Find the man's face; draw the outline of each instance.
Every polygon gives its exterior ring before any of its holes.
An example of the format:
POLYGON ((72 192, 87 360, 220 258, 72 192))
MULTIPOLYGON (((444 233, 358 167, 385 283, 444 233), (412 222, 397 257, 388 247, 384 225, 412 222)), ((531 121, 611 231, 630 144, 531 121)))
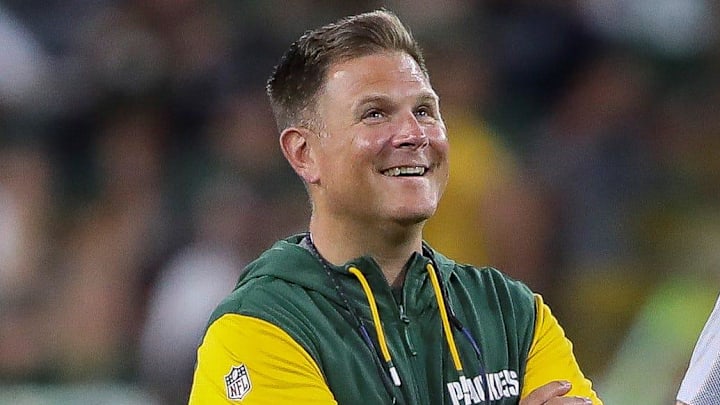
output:
POLYGON ((428 80, 412 57, 402 52, 372 54, 332 65, 328 73, 325 87, 318 98, 318 116, 322 127, 320 137, 311 140, 318 176, 313 196, 315 208, 338 219, 362 224, 394 222, 407 225, 424 221, 434 213, 447 182, 448 174, 448 144, 445 126, 440 115, 438 99, 428 80))

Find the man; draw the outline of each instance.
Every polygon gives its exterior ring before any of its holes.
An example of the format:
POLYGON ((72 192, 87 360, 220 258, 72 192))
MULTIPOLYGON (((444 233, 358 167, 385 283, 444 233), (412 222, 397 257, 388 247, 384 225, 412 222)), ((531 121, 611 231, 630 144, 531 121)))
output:
POLYGON ((714 405, 720 403, 720 296, 716 302, 715 306, 702 331, 691 356, 690 363, 682 382, 677 397, 676 405, 714 405))
POLYGON ((540 297, 493 269, 457 264, 422 242, 423 224, 435 211, 448 179, 448 142, 436 92, 432 88, 419 47, 396 16, 385 10, 349 17, 310 32, 291 45, 268 82, 268 91, 280 131, 280 144, 285 157, 306 185, 312 205, 309 232, 280 241, 249 265, 232 294, 216 309, 199 350, 190 404, 298 404, 602 404, 577 366, 570 343, 540 297))

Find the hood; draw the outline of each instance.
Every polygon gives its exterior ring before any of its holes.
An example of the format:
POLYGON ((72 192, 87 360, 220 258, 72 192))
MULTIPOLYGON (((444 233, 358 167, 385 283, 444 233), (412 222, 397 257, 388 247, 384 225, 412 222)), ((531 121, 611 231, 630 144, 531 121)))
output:
POLYGON ((256 279, 270 277, 282 280, 309 289, 317 291, 332 299, 336 294, 321 263, 316 259, 310 251, 301 245, 301 241, 306 237, 307 233, 294 235, 278 241, 255 260, 248 265, 238 281, 237 288, 256 279))
MULTIPOLYGON (((272 277, 318 292, 332 301, 340 302, 334 286, 322 264, 302 242, 309 233, 300 233, 277 242, 254 261, 248 265, 238 281, 237 288, 256 279, 267 277, 272 277)), ((349 272, 349 268, 354 267, 360 270, 372 286, 373 290, 390 288, 377 262, 369 256, 362 256, 351 260, 340 266, 328 265, 329 269, 342 280, 349 278, 357 282, 354 276, 349 272)), ((414 272, 422 272, 424 277, 426 264, 433 261, 440 274, 441 282, 447 283, 452 273, 455 263, 425 244, 423 244, 426 256, 416 253, 410 258, 408 268, 408 276, 414 272)))

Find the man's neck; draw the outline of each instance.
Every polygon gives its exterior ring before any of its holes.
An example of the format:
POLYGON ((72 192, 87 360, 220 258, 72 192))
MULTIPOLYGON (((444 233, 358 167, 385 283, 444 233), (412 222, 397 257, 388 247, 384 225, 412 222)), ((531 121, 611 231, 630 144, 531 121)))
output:
POLYGON ((339 265, 360 256, 371 256, 379 265, 390 286, 395 287, 401 286, 404 279, 405 266, 413 253, 422 251, 422 224, 403 226, 395 224, 386 226, 360 226, 356 224, 338 224, 337 221, 329 222, 313 217, 310 222, 310 230, 313 242, 322 256, 332 264, 339 265))

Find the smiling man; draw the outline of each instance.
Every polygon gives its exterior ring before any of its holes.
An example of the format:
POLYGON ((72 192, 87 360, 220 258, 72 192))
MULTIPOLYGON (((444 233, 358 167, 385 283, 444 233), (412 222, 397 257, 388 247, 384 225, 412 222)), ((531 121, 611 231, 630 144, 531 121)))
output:
POLYGON ((456 263, 428 246, 422 239, 423 224, 434 214, 448 179, 448 141, 437 95, 433 89, 418 45, 395 15, 385 10, 350 17, 306 33, 288 49, 268 81, 268 91, 280 132, 280 146, 289 163, 306 185, 312 206, 308 232, 280 241, 249 265, 234 290, 212 316, 199 350, 190 404, 422 404, 602 404, 577 365, 569 341, 541 297, 497 270, 456 263))

